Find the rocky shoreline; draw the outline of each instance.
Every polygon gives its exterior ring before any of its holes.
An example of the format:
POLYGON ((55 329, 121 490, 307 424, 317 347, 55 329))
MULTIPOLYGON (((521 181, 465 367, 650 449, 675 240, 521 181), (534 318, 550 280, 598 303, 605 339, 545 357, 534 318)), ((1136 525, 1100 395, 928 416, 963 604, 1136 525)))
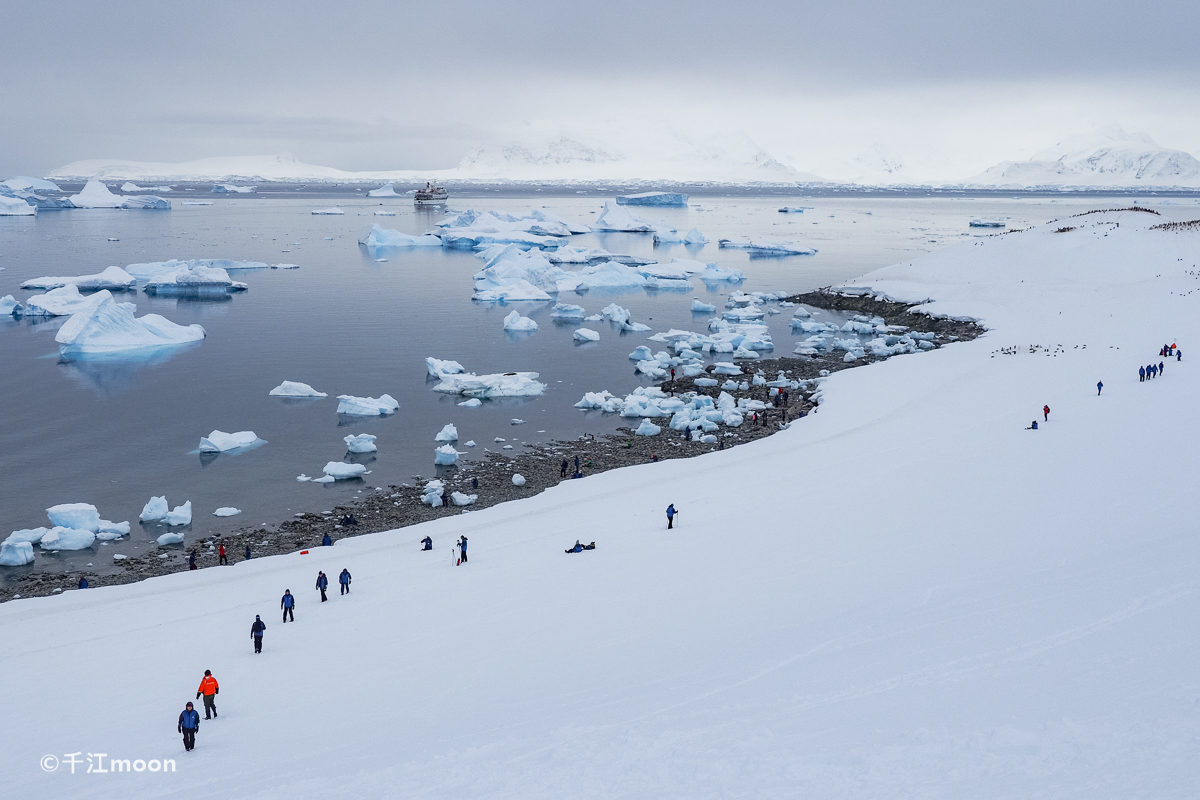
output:
MULTIPOLYGON (((787 356, 742 362, 743 369, 764 374, 770 380, 782 371, 789 379, 807 382, 780 407, 771 406, 768 386, 755 385, 731 395, 764 401, 770 406, 756 423, 749 420, 736 429, 722 429, 718 445, 691 441, 683 433, 666 428, 655 437, 635 436, 627 426, 609 435, 528 445, 513 454, 488 452, 484 459, 440 470, 447 496, 456 491, 479 496, 471 507, 432 507, 419 502, 426 478, 412 485, 377 487, 352 503, 319 513, 301 513, 272 529, 249 525, 223 535, 211 535, 195 542, 198 569, 218 567, 216 544, 225 543, 229 565, 243 560, 247 545, 255 559, 320 546, 325 533, 334 540, 415 525, 445 516, 471 512, 511 500, 533 496, 562 481, 573 479, 575 456, 579 458, 583 477, 630 465, 697 456, 719 449, 738 446, 769 436, 818 408, 812 397, 821 378, 838 371, 885 360, 870 354, 851 362, 844 361, 841 353, 815 356, 787 356), (358 524, 346 527, 338 524, 345 515, 353 515, 358 524), (512 476, 518 473, 525 478, 524 486, 513 485, 512 476), (569 461, 568 477, 561 476, 562 460, 569 461)), ((823 289, 786 298, 792 303, 882 317, 886 323, 935 333, 934 346, 976 338, 984 329, 974 322, 941 318, 910 311, 912 306, 875 297, 823 289)), ((84 573, 91 587, 131 583, 155 576, 187 570, 189 549, 179 546, 165 546, 119 561, 119 573, 100 575, 84 573)), ((33 573, 0 590, 0 603, 23 597, 43 596, 75 588, 78 573, 67 574, 33 573)), ((660 383, 662 390, 679 394, 692 392, 717 397, 720 387, 697 387, 691 378, 660 383)))

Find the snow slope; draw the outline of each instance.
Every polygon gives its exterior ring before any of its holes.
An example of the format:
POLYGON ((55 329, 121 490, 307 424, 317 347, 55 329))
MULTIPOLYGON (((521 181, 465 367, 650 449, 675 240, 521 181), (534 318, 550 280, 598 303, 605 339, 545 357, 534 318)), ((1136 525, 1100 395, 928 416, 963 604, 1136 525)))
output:
POLYGON ((1189 486, 1200 436, 1194 344, 1200 233, 1152 231, 1155 215, 1121 212, 1085 216, 1025 232, 975 240, 873 273, 856 284, 927 305, 935 313, 982 318, 991 330, 980 339, 836 374, 823 384, 820 411, 767 440, 692 459, 659 462, 569 481, 533 498, 296 554, 0 605, 4 794, 24 798, 236 797, 707 798, 727 797, 998 798, 1191 798, 1198 781, 1200 557, 1197 498, 1189 486), (38 759, 76 752, 177 760, 176 774, 45 774, 38 759), (174 723, 207 668, 220 680, 219 720, 201 723, 195 752, 184 753, 174 723), (1154 382, 1138 383, 1135 369, 1173 339, 1187 352, 1154 382), (333 579, 346 566, 353 575, 352 595, 318 603, 312 585, 319 568, 333 579), (300 597, 294 624, 278 624, 278 598, 287 587, 300 597), (253 655, 248 628, 258 612, 268 624, 263 655, 253 655), (451 567, 450 543, 469 535, 469 564, 451 567), (1045 403, 1053 410, 1040 431, 1023 431, 1045 403), (576 539, 597 542, 596 551, 563 554, 576 539), (664 530, 667 503, 681 510, 675 531, 664 530), (436 550, 422 554, 417 541, 429 533, 436 550))
POLYGON ((1089 133, 1070 137, 1054 146, 1039 152, 1026 161, 1007 161, 993 166, 980 175, 967 180, 967 184, 1023 187, 1051 185, 1110 187, 1200 187, 1200 161, 1189 153, 1160 146, 1145 133, 1127 133, 1115 122, 1089 133))

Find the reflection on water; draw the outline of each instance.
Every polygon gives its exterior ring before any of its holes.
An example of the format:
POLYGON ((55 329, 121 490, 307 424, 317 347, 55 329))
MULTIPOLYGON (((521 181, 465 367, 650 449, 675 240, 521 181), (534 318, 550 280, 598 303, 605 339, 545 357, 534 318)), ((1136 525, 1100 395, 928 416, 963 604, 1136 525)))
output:
POLYGON ((75 353, 60 351, 57 363, 77 385, 108 395, 131 390, 136 386, 141 369, 158 366, 185 352, 192 351, 202 346, 202 341, 176 345, 146 348, 115 353, 75 353))

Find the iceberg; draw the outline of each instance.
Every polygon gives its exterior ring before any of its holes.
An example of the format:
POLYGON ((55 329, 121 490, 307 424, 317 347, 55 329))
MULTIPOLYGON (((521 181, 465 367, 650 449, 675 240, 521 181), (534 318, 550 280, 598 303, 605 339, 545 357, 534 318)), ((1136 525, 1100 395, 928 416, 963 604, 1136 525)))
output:
POLYGON ((446 443, 458 441, 458 433, 456 427, 452 424, 446 424, 439 433, 435 435, 435 441, 446 443))
POLYGON ((33 545, 29 542, 11 541, 6 540, 0 544, 0 566, 19 566, 32 563, 34 559, 33 545))
POLYGON ((355 454, 377 452, 376 436, 368 434, 360 434, 356 435, 347 435, 344 439, 348 452, 355 454))
POLYGON ((643 419, 643 420, 636 430, 634 431, 635 435, 644 436, 654 436, 659 434, 663 429, 659 426, 654 424, 648 419, 643 419))
POLYGON ((178 273, 181 269, 196 270, 200 268, 219 269, 229 271, 274 268, 295 268, 295 265, 269 265, 263 262, 237 261, 222 259, 199 259, 183 260, 173 259, 168 261, 131 264, 126 266, 124 270, 139 280, 149 280, 157 277, 178 273))
POLYGON ((339 396, 339 405, 336 413, 342 414, 365 416, 379 416, 393 413, 399 408, 399 403, 388 394, 383 394, 379 398, 361 397, 346 395, 339 396))
POLYGON ((598 342, 600 338, 599 332, 586 328, 580 328, 574 331, 573 336, 574 341, 579 342, 598 342))
POLYGON ((12 190, 24 190, 43 191, 62 192, 61 188, 56 184, 48 180, 27 176, 16 176, 0 183, 0 186, 5 186, 12 190))
POLYGON ((344 480, 358 478, 362 476, 366 471, 366 467, 361 464, 352 464, 332 461, 327 463, 323 469, 325 476, 334 480, 344 480))
POLYGON ((679 244, 684 242, 684 236, 674 229, 659 228, 654 231, 653 240, 655 245, 666 244, 679 244))
POLYGON ((761 238, 742 238, 720 239, 717 244, 720 248, 749 250, 752 255, 782 256, 787 255, 813 255, 817 253, 817 249, 810 247, 799 242, 774 238, 763 237, 761 238))
POLYGON ((11 543, 25 542, 32 543, 38 543, 45 534, 49 532, 50 528, 46 527, 38 527, 40 528, 18 530, 11 533, 4 541, 11 543))
POLYGON ((583 410, 597 409, 609 413, 621 412, 625 402, 620 398, 614 396, 606 390, 599 392, 587 392, 580 401, 573 406, 583 410))
POLYGON ((329 396, 325 393, 317 391, 309 385, 304 383, 288 381, 285 380, 278 386, 273 389, 269 392, 269 396, 304 398, 310 397, 315 398, 321 398, 329 396))
POLYGON ((223 194, 232 194, 257 193, 257 186, 239 186, 228 184, 218 184, 213 186, 212 193, 223 194))
POLYGON ((62 504, 46 509, 47 516, 53 526, 82 529, 95 533, 99 531, 101 521, 98 511, 94 505, 83 503, 75 503, 71 504, 62 504))
POLYGON ((700 273, 698 277, 705 282, 719 282, 724 281, 735 282, 739 282, 745 279, 743 271, 729 268, 722 268, 715 264, 708 264, 703 272, 700 273))
POLYGON ((471 398, 471 399, 461 402, 456 405, 463 407, 473 408, 478 407, 482 405, 482 401, 477 398, 471 398))
POLYGON ((242 513, 240 509, 233 507, 220 507, 213 512, 213 516, 224 517, 234 516, 242 513))
POLYGON ((143 508, 139 518, 142 521, 158 521, 164 519, 168 513, 169 507, 165 496, 152 497, 143 508))
POLYGON ((140 187, 131 182, 127 182, 121 186, 121 191, 127 193, 158 192, 168 192, 172 191, 172 186, 166 186, 140 187))
POLYGON ((234 282, 224 268, 207 266, 197 263, 188 263, 172 271, 152 277, 147 282, 143 290, 148 294, 178 294, 182 293, 217 294, 225 294, 232 290, 237 290, 245 287, 234 282))
POLYGON ((452 500, 456 506, 465 506, 473 504, 477 499, 478 495, 473 494, 469 495, 456 491, 451 494, 452 500))
MULTIPOLYGON (((206 336, 204 328, 197 324, 181 326, 157 314, 148 314, 135 319, 133 303, 117 303, 106 289, 77 304, 70 317, 58 331, 55 338, 62 354, 97 353, 111 353, 147 348, 178 345, 201 340, 206 336)), ((56 292, 79 292, 73 285, 50 291, 40 298, 47 298, 56 292)))
POLYGON ((88 548, 94 544, 96 537, 95 533, 89 530, 79 529, 62 526, 56 526, 49 531, 40 539, 39 546, 44 550, 80 550, 88 548))
POLYGON ((393 183, 388 183, 378 188, 367 191, 367 197, 398 197, 402 196, 395 191, 393 183))
POLYGON ((36 216, 38 209, 35 205, 31 205, 21 198, 0 195, 0 216, 36 216))
POLYGON ((637 346, 634 351, 629 354, 629 359, 635 361, 644 361, 652 358, 652 354, 650 348, 645 345, 637 346))
POLYGON ((345 212, 341 208, 334 207, 312 211, 310 215, 344 215, 345 212))
POLYGON ((606 201, 602 211, 597 218, 593 228, 597 231, 642 232, 654 232, 659 226, 652 222, 632 213, 612 201, 606 201))
POLYGON ((448 375, 440 375, 441 381, 437 386, 433 387, 435 391, 451 394, 459 394, 471 397, 484 398, 541 395, 545 390, 547 385, 537 381, 539 374, 535 372, 511 372, 500 374, 478 375, 471 373, 448 375))
POLYGON ((521 279, 512 283, 485 290, 476 290, 473 299, 480 302, 496 302, 501 303, 523 301, 548 301, 552 299, 549 294, 533 285, 526 280, 521 279))
POLYGON ((16 301, 12 295, 8 295, 0 298, 0 317, 7 316, 21 316, 24 310, 24 306, 16 301))
POLYGON ((709 240, 696 228, 692 228, 684 237, 683 242, 688 245, 705 245, 709 240))
POLYGON ((190 500, 181 505, 174 508, 162 519, 166 524, 172 526, 189 525, 192 520, 192 505, 190 500))
POLYGON ((172 206, 170 200, 155 196, 139 196, 135 197, 123 197, 120 208, 127 210, 146 210, 167 211, 171 210, 172 206))
POLYGON ((69 199, 76 208, 120 208, 124 199, 112 193, 105 184, 92 178, 80 192, 69 199))
POLYGON ((435 449, 435 465, 441 465, 446 466, 455 464, 460 454, 456 450, 452 445, 447 444, 435 449))
POLYGON ((445 375, 460 374, 465 371, 464 367, 458 362, 450 360, 440 360, 433 357, 426 357, 426 362, 428 374, 434 377, 439 377, 445 375))
POLYGON ((602 264, 586 266, 576 274, 578 280, 577 291, 592 289, 627 290, 643 288, 649 285, 650 280, 637 269, 627 266, 615 261, 610 261, 602 264))
POLYGON ((702 302, 699 298, 693 298, 690 311, 697 313, 712 313, 716 311, 715 305, 702 302))
POLYGON ((71 284, 51 290, 43 294, 33 296, 27 299, 22 312, 25 316, 69 316, 86 306, 91 299, 81 294, 76 286, 71 284))
POLYGON ((504 318, 503 329, 507 331, 522 332, 531 332, 538 330, 538 325, 533 319, 521 315, 518 311, 514 310, 504 318))
POLYGON ((234 433, 225 433, 215 429, 206 437, 201 438, 199 446, 200 452, 223 452, 240 448, 246 447, 260 441, 253 431, 245 431, 234 433))
POLYGON ((185 536, 183 533, 175 532, 169 532, 160 535, 155 541, 161 546, 180 544, 184 541, 185 536))
POLYGON ((617 205, 653 206, 664 207, 683 207, 687 206, 689 198, 688 194, 665 192, 644 192, 635 194, 616 196, 617 205))
POLYGON ((114 290, 125 290, 134 288, 136 279, 121 267, 111 266, 99 273, 72 277, 43 277, 26 280, 19 287, 23 289, 54 289, 74 284, 80 291, 94 291, 103 289, 114 290))
POLYGON ((127 521, 116 523, 106 520, 100 520, 98 538, 109 539, 115 539, 130 533, 130 523, 127 521))
MULTIPOLYGON (((582 306, 569 304, 557 303, 551 310, 550 315, 553 320, 573 321, 582 321, 586 313, 582 306)), ((0 313, 4 309, 0 306, 0 313)))

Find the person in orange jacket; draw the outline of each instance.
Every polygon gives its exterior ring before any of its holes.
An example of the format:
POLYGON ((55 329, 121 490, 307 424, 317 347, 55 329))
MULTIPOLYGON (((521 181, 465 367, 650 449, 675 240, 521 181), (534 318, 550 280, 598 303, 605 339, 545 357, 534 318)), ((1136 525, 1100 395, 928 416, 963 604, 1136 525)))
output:
POLYGON ((205 719, 210 719, 217 716, 217 710, 215 704, 215 695, 219 693, 219 686, 217 681, 212 675, 211 670, 205 670, 204 678, 202 679, 197 692, 196 698, 199 699, 203 696, 205 712, 205 719), (209 714, 211 710, 211 718, 209 714))

